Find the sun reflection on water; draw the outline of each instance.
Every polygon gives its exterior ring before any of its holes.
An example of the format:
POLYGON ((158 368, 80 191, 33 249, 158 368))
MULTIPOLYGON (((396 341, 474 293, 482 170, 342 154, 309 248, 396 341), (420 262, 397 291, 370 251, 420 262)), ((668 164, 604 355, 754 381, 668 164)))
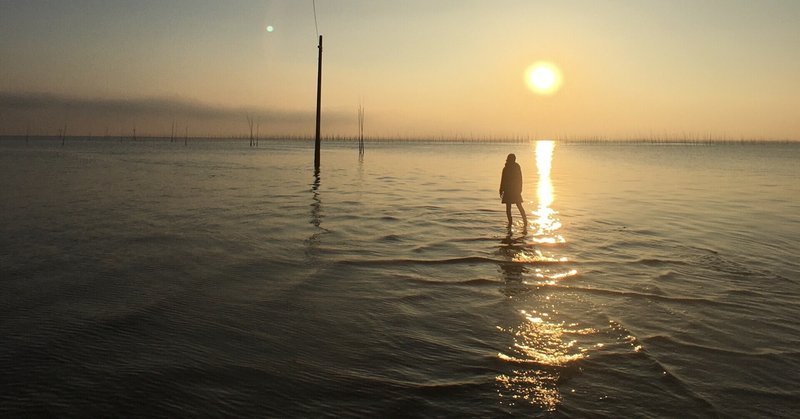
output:
POLYGON ((560 233, 562 225, 557 212, 552 206, 555 200, 555 193, 551 176, 555 145, 555 141, 536 141, 534 148, 538 179, 537 184, 537 194, 538 203, 537 208, 532 214, 533 242, 541 246, 532 254, 521 252, 514 255, 513 259, 521 261, 550 262, 543 267, 536 268, 533 275, 538 284, 552 285, 561 280, 577 275, 577 270, 572 269, 564 270, 557 265, 569 262, 568 257, 555 255, 551 252, 558 245, 566 243, 565 239, 560 233))
MULTIPOLYGON (((512 336, 513 344, 504 352, 498 353, 498 358, 511 366, 509 373, 496 376, 499 387, 498 392, 502 402, 510 404, 525 403, 538 407, 546 411, 554 411, 563 399, 558 387, 565 375, 578 361, 586 356, 586 350, 579 347, 578 340, 579 336, 596 333, 593 329, 579 328, 578 324, 559 321, 558 311, 549 296, 545 296, 536 309, 530 308, 519 310, 520 320, 515 326, 497 329, 512 336)), ((539 287, 556 285, 560 281, 578 275, 577 269, 565 268, 568 258, 554 253, 566 241, 560 233, 562 226, 557 213, 552 207, 555 197, 551 175, 552 163, 555 146, 554 141, 538 141, 535 145, 535 151, 538 177, 537 192, 538 204, 532 218, 532 240, 535 248, 525 246, 511 247, 505 251, 514 266, 522 266, 518 272, 506 267, 507 280, 522 280, 522 285, 539 287)))
POLYGON ((509 354, 498 353, 498 358, 512 365, 512 371, 508 374, 499 375, 496 379, 500 387, 499 393, 502 400, 507 404, 525 403, 538 407, 546 411, 554 411, 561 402, 562 398, 558 385, 567 371, 579 360, 586 356, 586 350, 579 347, 577 337, 597 332, 592 329, 579 329, 577 324, 568 324, 553 319, 555 312, 533 311, 520 310, 519 314, 525 319, 519 325, 509 329, 498 328, 514 337, 514 344, 509 349, 509 354))
POLYGON ((552 184, 551 175, 552 162, 555 145, 554 141, 537 141, 535 147, 537 170, 538 177, 537 188, 538 207, 534 213, 535 217, 533 222, 535 229, 534 236, 534 240, 539 243, 562 243, 566 240, 556 232, 562 227, 561 223, 557 216, 559 214, 551 207, 555 199, 554 189, 552 184))

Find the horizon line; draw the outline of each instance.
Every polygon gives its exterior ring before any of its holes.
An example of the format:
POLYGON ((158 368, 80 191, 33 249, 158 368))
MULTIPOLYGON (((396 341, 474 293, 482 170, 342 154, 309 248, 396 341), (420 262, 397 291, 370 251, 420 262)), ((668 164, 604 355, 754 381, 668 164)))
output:
MULTIPOLYGON (((532 138, 528 136, 499 136, 495 137, 487 136, 479 137, 454 135, 456 136, 363 136, 364 141, 376 143, 389 142, 431 142, 454 143, 520 143, 542 141, 552 141, 566 143, 586 144, 591 143, 613 143, 686 144, 737 143, 742 144, 753 143, 758 144, 770 143, 775 144, 800 143, 800 139, 778 138, 729 138, 709 136, 703 137, 673 137, 669 136, 661 137, 656 136, 648 137, 633 136, 622 138, 618 138, 599 136, 582 137, 578 136, 564 136, 549 138, 532 138)), ((99 140, 137 142, 141 141, 160 142, 180 142, 184 139, 206 141, 242 141, 251 139, 248 135, 198 135, 190 136, 176 135, 172 137, 168 135, 95 135, 65 135, 63 139, 82 140, 99 140)), ((306 141, 313 142, 316 138, 312 135, 285 135, 259 136, 253 140, 274 142, 279 141, 306 141)), ((62 140, 62 135, 37 135, 0 134, 0 141, 33 139, 42 140, 62 140)), ((359 142, 359 136, 341 135, 321 136, 321 140, 331 142, 359 142)))

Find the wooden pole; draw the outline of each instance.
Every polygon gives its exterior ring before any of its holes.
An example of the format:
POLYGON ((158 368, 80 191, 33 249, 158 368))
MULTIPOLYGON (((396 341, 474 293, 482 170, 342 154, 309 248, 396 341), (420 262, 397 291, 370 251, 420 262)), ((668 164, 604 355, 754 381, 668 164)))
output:
POLYGON ((320 123, 321 101, 321 92, 322 70, 322 35, 319 36, 318 55, 318 67, 317 90, 316 115, 316 124, 315 147, 315 170, 319 170, 320 166, 320 123))
POLYGON ((359 136, 359 156, 363 157, 364 151, 364 108, 362 104, 359 104, 358 114, 359 136))

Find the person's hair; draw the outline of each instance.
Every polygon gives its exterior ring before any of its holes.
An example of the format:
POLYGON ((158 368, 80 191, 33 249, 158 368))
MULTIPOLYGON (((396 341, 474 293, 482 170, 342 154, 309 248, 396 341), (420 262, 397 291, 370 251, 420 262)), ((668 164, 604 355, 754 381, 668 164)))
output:
POLYGON ((516 157, 514 153, 510 153, 507 157, 507 162, 515 162, 516 158, 516 157))

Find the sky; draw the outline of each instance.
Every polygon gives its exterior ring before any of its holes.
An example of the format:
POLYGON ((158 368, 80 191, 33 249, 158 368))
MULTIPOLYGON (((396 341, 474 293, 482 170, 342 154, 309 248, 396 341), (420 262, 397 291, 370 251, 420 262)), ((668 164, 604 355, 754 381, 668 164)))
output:
POLYGON ((369 137, 459 138, 513 138, 656 139, 663 138, 800 140, 800 0, 657 1, 415 0, 392 1, 372 0, 139 0, 0 0, 0 135, 52 135, 65 126, 70 135, 128 135, 135 127, 140 135, 170 135, 174 127, 180 134, 221 136, 248 134, 247 116, 253 117, 261 136, 314 136, 318 34, 323 36, 322 136, 357 136, 359 105, 365 109, 364 134, 369 137), (525 70, 535 62, 547 62, 559 68, 562 82, 556 91, 545 95, 528 88, 525 70))

